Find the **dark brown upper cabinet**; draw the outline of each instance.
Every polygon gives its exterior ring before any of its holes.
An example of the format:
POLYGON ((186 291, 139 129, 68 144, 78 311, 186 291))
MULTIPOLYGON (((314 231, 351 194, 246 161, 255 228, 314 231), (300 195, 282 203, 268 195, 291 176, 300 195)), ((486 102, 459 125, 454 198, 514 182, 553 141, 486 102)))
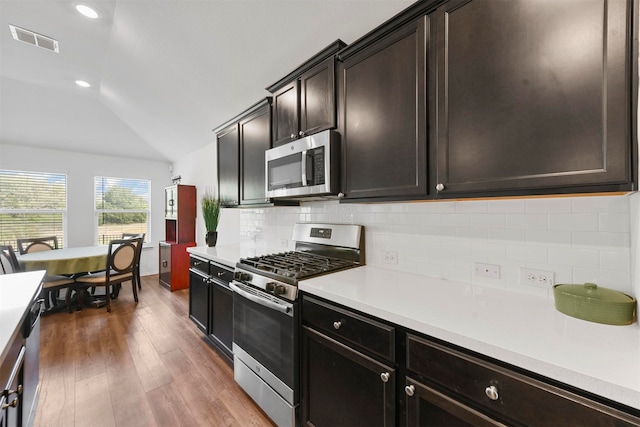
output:
POLYGON ((432 54, 428 74, 434 114, 429 116, 431 141, 435 144, 437 162, 432 170, 433 188, 439 198, 487 195, 516 195, 633 190, 632 110, 637 111, 631 96, 637 89, 637 56, 631 54, 631 1, 579 0, 569 2, 552 0, 533 1, 451 0, 437 9, 430 31, 432 54))
POLYGON ((340 40, 338 40, 310 59, 284 78, 268 87, 267 90, 273 94, 273 146, 281 145, 301 137, 336 127, 335 54, 346 45, 340 40))
POLYGON ((269 199, 266 197, 265 176, 265 151, 271 148, 271 102, 265 101, 255 110, 239 121, 241 162, 240 167, 240 205, 269 203, 269 199))
POLYGON ((218 176, 219 196, 223 206, 228 207, 238 206, 239 202, 239 134, 237 121, 234 123, 216 131, 218 151, 218 176))
POLYGON ((214 130, 217 136, 218 148, 218 172, 219 194, 224 207, 234 207, 270 203, 265 194, 265 167, 264 152, 271 147, 271 98, 267 97, 225 124, 214 130))
POLYGON ((429 19, 424 16, 378 36, 372 43, 365 40, 362 47, 352 45, 339 54, 341 78, 339 83, 344 121, 342 132, 343 140, 343 187, 344 199, 381 198, 411 198, 427 196, 427 142, 426 77, 425 73, 429 19))

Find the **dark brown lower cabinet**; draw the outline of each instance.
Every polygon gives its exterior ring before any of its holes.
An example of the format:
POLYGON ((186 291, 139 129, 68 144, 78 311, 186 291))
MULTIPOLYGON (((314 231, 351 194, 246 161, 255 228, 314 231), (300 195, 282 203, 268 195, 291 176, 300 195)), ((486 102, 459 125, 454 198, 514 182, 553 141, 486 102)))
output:
POLYGON ((622 427, 640 426, 640 411, 618 404, 499 361, 410 330, 338 304, 303 293, 302 302, 301 424, 308 426, 425 426, 434 427, 557 426, 622 427))
POLYGON ((303 336, 302 386, 303 388, 302 413, 304 425, 319 427, 328 426, 395 426, 395 370, 391 367, 381 363, 351 348, 308 327, 304 327, 303 336))
POLYGON ((206 336, 209 342, 224 356, 226 361, 231 364, 233 359, 232 347, 233 329, 233 298, 229 284, 233 277, 233 269, 210 260, 190 255, 190 276, 189 317, 206 336))
POLYGON ((505 425, 466 405, 442 393, 437 390, 407 376, 405 389, 406 397, 406 423, 407 427, 419 426, 442 427, 467 427, 501 426, 505 425))
POLYGON ((226 285, 213 281, 211 285, 211 307, 210 320, 209 337, 220 351, 227 357, 227 361, 231 362, 233 358, 232 348, 233 334, 233 298, 232 291, 228 288, 228 284, 226 285))

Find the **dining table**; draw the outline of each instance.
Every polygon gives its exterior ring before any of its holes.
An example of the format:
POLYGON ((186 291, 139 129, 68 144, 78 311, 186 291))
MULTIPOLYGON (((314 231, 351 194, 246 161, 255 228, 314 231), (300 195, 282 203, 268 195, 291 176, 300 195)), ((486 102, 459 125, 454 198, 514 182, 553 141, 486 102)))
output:
POLYGON ((108 253, 108 245, 102 246, 93 246, 62 248, 54 250, 37 252, 17 255, 18 262, 24 271, 46 270, 48 275, 73 275, 103 270, 105 269, 108 253))
MULTIPOLYGON (((92 272, 104 270, 106 266, 109 248, 107 244, 102 246, 92 246, 64 248, 16 255, 18 261, 23 271, 46 270, 48 276, 57 275, 62 275, 74 277, 92 272)), ((87 293, 84 298, 85 306, 92 307, 103 307, 107 302, 101 293, 92 292, 91 295, 87 293)), ((60 304, 58 293, 54 295, 50 294, 47 298, 50 298, 55 301, 51 308, 46 308, 45 313, 55 312, 65 307, 64 304, 60 304)), ((78 299, 74 296, 71 301, 78 299)))

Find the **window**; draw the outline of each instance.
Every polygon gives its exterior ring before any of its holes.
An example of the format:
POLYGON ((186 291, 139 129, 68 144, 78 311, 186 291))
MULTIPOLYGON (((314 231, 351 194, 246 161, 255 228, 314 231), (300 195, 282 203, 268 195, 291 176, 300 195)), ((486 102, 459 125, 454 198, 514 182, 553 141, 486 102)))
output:
POLYGON ((100 177, 95 177, 95 203, 97 222, 97 244, 108 244, 110 240, 121 238, 123 233, 146 233, 145 242, 149 240, 150 196, 150 181, 135 179, 100 177))
POLYGON ((59 247, 64 247, 64 228, 66 221, 67 208, 66 197, 66 175, 60 174, 4 170, 0 170, 0 244, 11 245, 17 249, 16 239, 34 237, 57 236, 59 247))

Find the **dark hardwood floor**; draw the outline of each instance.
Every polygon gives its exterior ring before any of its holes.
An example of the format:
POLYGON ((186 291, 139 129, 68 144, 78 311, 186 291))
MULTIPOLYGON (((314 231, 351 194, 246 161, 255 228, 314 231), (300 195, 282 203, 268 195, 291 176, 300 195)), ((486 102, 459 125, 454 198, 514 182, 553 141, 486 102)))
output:
POLYGON ((130 283, 125 283, 117 300, 113 301, 111 314, 104 308, 87 308, 71 313, 63 312, 43 316, 41 326, 40 379, 40 396, 35 426, 85 427, 123 426, 274 426, 266 416, 233 380, 233 371, 204 340, 204 336, 188 317, 188 289, 172 293, 158 284, 158 275, 142 277, 142 289, 139 293, 139 305, 134 303, 130 283))

